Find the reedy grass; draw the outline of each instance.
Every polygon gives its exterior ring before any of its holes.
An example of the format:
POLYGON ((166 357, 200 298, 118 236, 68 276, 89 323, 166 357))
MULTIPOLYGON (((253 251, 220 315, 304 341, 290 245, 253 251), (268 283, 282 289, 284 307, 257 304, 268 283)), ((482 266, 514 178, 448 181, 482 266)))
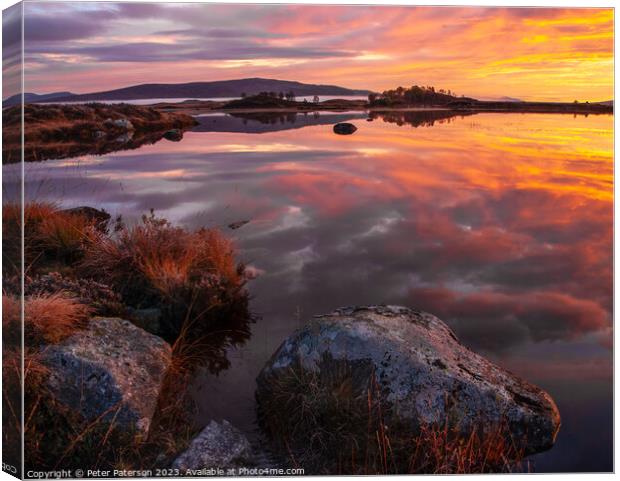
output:
POLYGON ((444 424, 405 424, 396 421, 391 414, 397 408, 387 402, 371 366, 363 362, 346 364, 332 361, 329 368, 314 373, 294 366, 284 375, 278 375, 278 381, 271 380, 268 394, 258 394, 259 422, 271 439, 273 449, 290 460, 293 465, 304 467, 307 474, 360 474, 365 475, 388 474, 463 474, 523 471, 527 470, 522 445, 511 440, 505 421, 500 421, 494 425, 480 426, 476 429, 464 432, 448 418, 444 424))
MULTIPOLYGON (((39 294, 25 298, 24 305, 24 320, 23 324, 24 336, 25 346, 36 347, 47 344, 56 344, 85 326, 91 312, 90 308, 69 297, 65 297, 62 292, 52 294, 39 294)), ((9 337, 5 341, 16 345, 20 343, 22 326, 21 317, 21 304, 19 298, 3 295, 2 303, 3 307, 3 331, 7 333, 9 337)))
MULTIPOLYGON (((80 258, 83 253, 84 242, 95 227, 95 221, 83 215, 74 213, 64 212, 52 203, 40 202, 30 202, 23 205, 24 249, 24 266, 27 274, 31 275, 39 270, 49 271, 50 263, 66 267, 80 258)), ((18 203, 8 203, 3 205, 3 275, 18 275, 21 270, 21 265, 15 265, 15 259, 21 259, 22 225, 22 206, 18 203)))

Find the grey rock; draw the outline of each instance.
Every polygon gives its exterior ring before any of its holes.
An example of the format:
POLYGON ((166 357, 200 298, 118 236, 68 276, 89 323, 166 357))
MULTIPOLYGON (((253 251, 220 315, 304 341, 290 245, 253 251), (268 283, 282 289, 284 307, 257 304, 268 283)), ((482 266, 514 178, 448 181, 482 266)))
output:
POLYGON ((43 351, 43 361, 50 370, 48 385, 53 395, 63 404, 77 411, 88 421, 98 419, 114 423, 116 427, 147 432, 156 407, 159 392, 171 359, 171 348, 165 341, 140 329, 128 321, 116 318, 93 318, 85 329, 76 333, 58 345, 47 346, 43 351))
POLYGON ((100 130, 96 130, 93 135, 95 139, 101 139, 106 137, 107 136, 106 132, 100 130))
POLYGON ((112 121, 112 123, 115 127, 122 128, 128 130, 134 130, 134 127, 131 121, 127 119, 121 118, 123 119, 117 119, 112 121))
POLYGON ((182 453, 173 463, 172 467, 183 471, 188 469, 197 470, 208 468, 219 468, 223 469, 245 467, 254 465, 254 455, 249 441, 242 433, 224 419, 221 423, 212 420, 191 442, 187 450, 182 453))
POLYGON ((345 123, 339 123, 334 125, 333 129, 334 133, 341 135, 349 135, 354 133, 357 129, 357 128, 354 124, 343 122, 345 123))
POLYGON ((277 392, 279 380, 293 369, 324 373, 346 363, 358 372, 361 366, 367 376, 353 377, 354 389, 361 392, 368 387, 368 376, 375 375, 392 418, 386 420, 387 424, 410 426, 414 432, 421 426, 447 423, 464 433, 477 429, 505 424, 514 441, 527 455, 552 448, 560 425, 560 414, 553 400, 546 392, 496 365, 462 345, 447 325, 431 314, 399 306, 344 307, 326 315, 318 316, 286 339, 259 374, 256 395, 259 406, 277 392))
POLYGON ((61 212, 83 216, 89 220, 94 222, 96 226, 102 228, 106 227, 111 217, 109 213, 104 210, 98 209, 88 206, 73 207, 75 208, 63 209, 61 212))
POLYGON ((122 143, 122 144, 130 142, 133 138, 133 131, 128 131, 120 135, 114 139, 114 142, 118 143, 122 143))

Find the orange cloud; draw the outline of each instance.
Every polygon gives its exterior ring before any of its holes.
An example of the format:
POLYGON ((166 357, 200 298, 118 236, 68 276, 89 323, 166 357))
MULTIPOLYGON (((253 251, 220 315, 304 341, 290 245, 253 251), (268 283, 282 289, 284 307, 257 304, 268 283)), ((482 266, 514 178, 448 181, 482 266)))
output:
POLYGON ((42 93, 55 90, 92 91, 145 82, 180 82, 262 76, 333 84, 381 91, 398 85, 429 84, 476 97, 496 97, 506 95, 531 100, 565 101, 580 100, 598 101, 613 99, 613 9, 442 7, 326 6, 294 5, 212 5, 186 4, 133 7, 120 4, 89 4, 59 2, 45 11, 33 4, 26 7, 27 28, 26 43, 26 87, 42 93), (100 10, 99 15, 84 15, 84 11, 100 10))

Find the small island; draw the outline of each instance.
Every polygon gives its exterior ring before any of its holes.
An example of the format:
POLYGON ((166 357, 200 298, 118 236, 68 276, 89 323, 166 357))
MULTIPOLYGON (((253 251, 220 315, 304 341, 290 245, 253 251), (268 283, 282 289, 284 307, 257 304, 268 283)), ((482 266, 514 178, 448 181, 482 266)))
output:
POLYGON ((151 105, 153 108, 167 112, 174 111, 196 114, 208 111, 237 113, 268 112, 348 111, 366 111, 371 112, 425 110, 443 110, 477 112, 518 112, 541 113, 590 114, 613 114, 613 102, 532 102, 516 100, 498 100, 486 101, 464 96, 458 96, 449 90, 437 89, 431 85, 423 87, 415 85, 409 88, 400 87, 380 93, 369 93, 367 99, 332 99, 321 101, 319 96, 314 95, 314 101, 296 100, 295 92, 263 92, 249 96, 242 94, 241 98, 227 101, 199 100, 188 100, 176 103, 162 102, 151 105))

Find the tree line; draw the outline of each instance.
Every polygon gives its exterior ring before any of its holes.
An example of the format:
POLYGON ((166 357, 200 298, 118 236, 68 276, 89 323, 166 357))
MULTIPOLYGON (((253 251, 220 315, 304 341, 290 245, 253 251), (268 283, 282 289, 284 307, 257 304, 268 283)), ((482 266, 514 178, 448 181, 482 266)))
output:
MULTIPOLYGON (((256 95, 260 96, 265 96, 274 98, 285 99, 291 101, 295 101, 296 95, 292 90, 287 92, 279 91, 281 92, 269 91, 263 91, 256 95)), ((241 98, 246 98, 248 95, 244 92, 241 93, 241 98)))
POLYGON ((437 89, 433 86, 421 86, 415 85, 409 88, 400 86, 395 89, 387 90, 381 93, 369 93, 368 98, 369 104, 374 105, 415 104, 426 105, 439 105, 448 103, 457 99, 456 93, 449 90, 437 89))

